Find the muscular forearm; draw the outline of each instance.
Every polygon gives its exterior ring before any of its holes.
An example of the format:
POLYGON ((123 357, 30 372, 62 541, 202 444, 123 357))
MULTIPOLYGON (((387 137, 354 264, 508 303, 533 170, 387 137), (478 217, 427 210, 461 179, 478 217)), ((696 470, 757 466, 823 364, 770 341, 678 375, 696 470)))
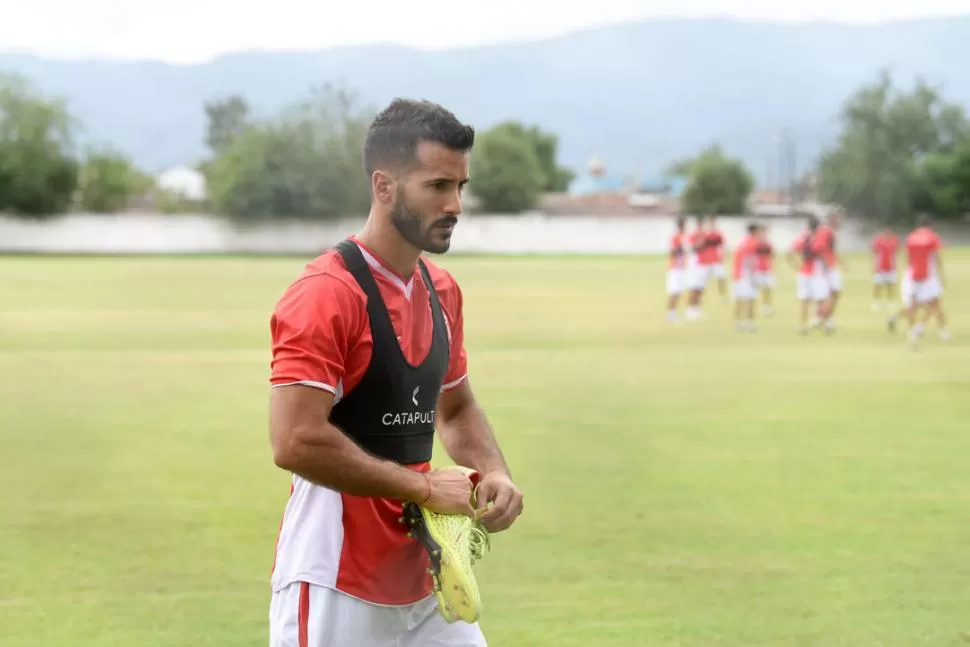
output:
POLYGON ((438 417, 438 430, 443 444, 449 455, 457 464, 472 468, 483 474, 498 471, 509 474, 508 467, 502 454, 483 410, 472 402, 462 407, 448 418, 438 417))
POLYGON ((314 483, 349 495, 382 497, 402 500, 423 501, 427 495, 429 486, 425 477, 420 473, 392 462, 377 458, 367 453, 338 429, 325 422, 327 428, 299 431, 289 435, 294 439, 281 451, 277 452, 277 465, 314 483))

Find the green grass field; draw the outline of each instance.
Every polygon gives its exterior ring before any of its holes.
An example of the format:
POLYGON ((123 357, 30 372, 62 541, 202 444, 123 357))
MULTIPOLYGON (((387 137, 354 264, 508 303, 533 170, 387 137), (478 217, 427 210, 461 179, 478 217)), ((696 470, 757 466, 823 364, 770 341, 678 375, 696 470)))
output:
MULTIPOLYGON (((948 252, 948 306, 955 338, 946 346, 932 333, 915 353, 871 311, 865 258, 851 259, 836 337, 797 335, 792 273, 780 271, 776 313, 756 336, 735 333, 725 305, 709 299, 705 321, 677 328, 663 322, 663 262, 656 258, 444 258, 464 287, 471 376, 526 497, 526 512, 512 531, 493 537, 493 551, 478 568, 486 608, 481 622, 492 647, 774 646, 867 647, 964 644, 970 617, 970 252, 948 252)), ((289 478, 273 466, 267 440, 268 315, 277 298, 305 259, 0 257, 0 647, 262 646, 267 644, 268 577, 289 478)))

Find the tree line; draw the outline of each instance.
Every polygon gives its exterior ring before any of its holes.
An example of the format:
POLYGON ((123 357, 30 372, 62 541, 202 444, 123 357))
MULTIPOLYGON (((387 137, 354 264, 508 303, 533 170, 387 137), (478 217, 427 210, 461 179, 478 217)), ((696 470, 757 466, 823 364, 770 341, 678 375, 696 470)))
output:
MULTIPOLYGON (((268 118, 256 119, 245 99, 234 94, 205 103, 207 157, 197 165, 208 185, 204 209, 242 220, 285 218, 331 218, 366 212, 369 201, 368 183, 362 172, 361 148, 366 130, 376 111, 347 89, 325 83, 268 118)), ((821 201, 839 204, 855 215, 886 222, 907 222, 920 210, 944 218, 958 218, 970 211, 970 124, 962 107, 944 100, 941 91, 918 79, 910 90, 897 88, 888 73, 883 73, 872 83, 863 85, 848 97, 839 111, 839 134, 811 174, 821 201)), ((78 125, 63 98, 46 96, 20 76, 0 75, 0 211, 38 218, 78 209, 108 213, 124 209, 133 197, 153 193, 163 211, 178 210, 178 197, 163 194, 126 156, 108 146, 79 151, 75 142, 78 125)), ((514 213, 534 207, 542 193, 564 191, 573 179, 573 171, 558 164, 558 136, 539 127, 506 120, 479 134, 472 156, 474 181, 469 188, 483 211, 514 213)), ((745 164, 713 143, 694 157, 672 163, 667 174, 687 179, 680 206, 685 213, 744 214, 755 182, 745 164)))

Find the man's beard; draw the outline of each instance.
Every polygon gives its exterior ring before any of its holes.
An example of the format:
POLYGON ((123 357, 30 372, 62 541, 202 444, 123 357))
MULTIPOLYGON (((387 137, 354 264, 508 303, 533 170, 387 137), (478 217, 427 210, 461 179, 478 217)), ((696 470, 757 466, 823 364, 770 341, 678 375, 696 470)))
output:
POLYGON ((409 206, 403 196, 399 192, 395 205, 391 211, 390 216, 391 222, 405 240, 419 249, 428 253, 441 254, 447 252, 450 247, 450 237, 439 241, 433 240, 431 234, 438 226, 451 224, 455 224, 458 220, 453 216, 446 216, 434 221, 425 228, 423 216, 409 206))

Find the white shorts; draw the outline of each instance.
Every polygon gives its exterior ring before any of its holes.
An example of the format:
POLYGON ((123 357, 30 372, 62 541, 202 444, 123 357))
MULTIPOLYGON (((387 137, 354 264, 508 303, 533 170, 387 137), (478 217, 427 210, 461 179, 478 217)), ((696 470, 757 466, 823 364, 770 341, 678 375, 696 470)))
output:
POLYGON ((431 597, 409 606, 383 606, 371 604, 328 588, 297 582, 272 595, 270 607, 270 647, 486 647, 486 642, 478 624, 470 624, 460 621, 449 625, 436 609, 437 600, 431 597))
POLYGON ((708 275, 708 266, 704 265, 694 265, 687 268, 686 273, 687 287, 691 290, 701 290, 706 286, 708 275))
POLYGON ((818 274, 811 275, 797 274, 797 298, 802 301, 821 301, 829 298, 830 294, 829 282, 826 277, 818 274))
POLYGON ((687 287, 687 274, 685 269, 668 269, 666 282, 667 295, 678 295, 685 291, 687 287))
POLYGON ((890 285, 896 283, 896 271, 888 271, 886 272, 876 272, 873 280, 875 285, 890 285))
POLYGON ((840 270, 836 268, 832 268, 827 271, 826 278, 830 292, 841 292, 842 288, 842 278, 840 270))
POLYGON ((724 264, 722 263, 716 263, 706 266, 709 268, 708 272, 708 276, 714 275, 713 276, 718 279, 723 279, 727 276, 724 264))
POLYGON ((925 304, 935 300, 941 297, 943 292, 943 287, 937 277, 930 277, 922 281, 915 281, 907 275, 903 280, 901 290, 901 296, 903 304, 907 306, 925 304))
POLYGON ((771 272, 757 272, 754 276, 754 283, 756 287, 765 288, 774 288, 776 283, 774 274, 771 272))
POLYGON ((753 277, 746 277, 735 280, 733 283, 732 289, 735 300, 746 301, 755 300, 757 297, 757 289, 753 280, 753 277))

